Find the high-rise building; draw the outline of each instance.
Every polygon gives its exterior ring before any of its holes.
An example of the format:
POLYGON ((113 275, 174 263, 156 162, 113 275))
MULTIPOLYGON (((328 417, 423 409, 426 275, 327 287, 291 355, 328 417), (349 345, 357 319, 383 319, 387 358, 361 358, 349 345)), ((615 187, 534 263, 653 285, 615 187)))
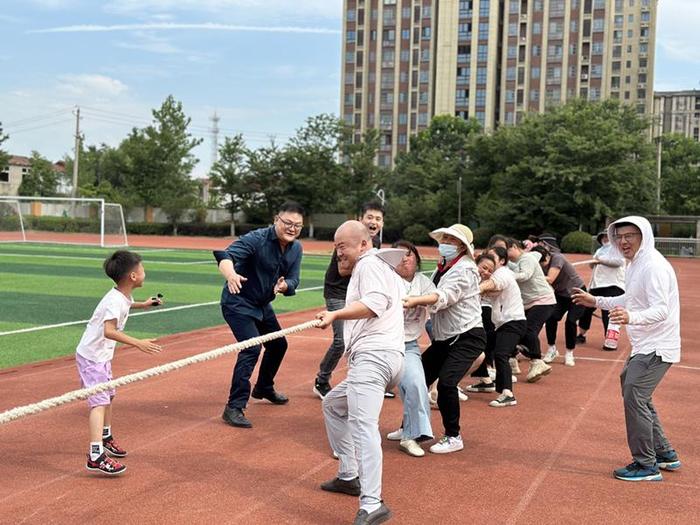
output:
POLYGON ((636 106, 640 113, 652 113, 653 73, 657 0, 344 0, 344 49, 341 86, 341 115, 355 130, 357 139, 368 128, 378 128, 381 138, 379 165, 389 165, 398 151, 407 150, 409 136, 426 127, 434 115, 447 114, 476 119, 487 129, 516 122, 527 111, 543 112, 550 106, 578 97, 590 100, 617 98, 636 106))
POLYGON ((677 133, 700 142, 700 90, 687 90, 686 91, 654 92, 653 116, 654 120, 654 136, 658 137, 662 134, 677 133))

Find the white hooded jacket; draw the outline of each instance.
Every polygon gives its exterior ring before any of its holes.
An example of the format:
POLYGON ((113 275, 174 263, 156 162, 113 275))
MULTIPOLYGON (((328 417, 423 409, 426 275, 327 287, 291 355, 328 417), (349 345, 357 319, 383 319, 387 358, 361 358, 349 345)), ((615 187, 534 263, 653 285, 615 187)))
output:
MULTIPOLYGON (((675 363, 680 361, 681 348, 679 292, 675 273, 669 261, 655 249, 652 229, 648 219, 636 216, 628 216, 612 223, 608 229, 609 238, 614 239, 616 225, 620 223, 631 223, 638 227, 643 235, 640 247, 627 268, 625 278, 625 294, 617 297, 596 297, 596 305, 603 309, 609 310, 619 306, 625 308, 629 314, 629 322, 627 332, 632 348, 631 355, 656 353, 664 362, 675 363)), ((623 257, 618 245, 614 242, 609 253, 609 257, 623 257)))

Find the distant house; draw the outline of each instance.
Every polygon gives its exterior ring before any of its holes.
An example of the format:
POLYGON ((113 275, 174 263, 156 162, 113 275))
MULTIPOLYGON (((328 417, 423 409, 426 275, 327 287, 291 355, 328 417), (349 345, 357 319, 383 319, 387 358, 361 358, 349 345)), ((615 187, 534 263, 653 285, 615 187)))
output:
MULTIPOLYGON (((24 175, 29 173, 31 169, 31 158, 23 156, 18 156, 14 155, 10 157, 8 165, 0 168, 0 195, 7 196, 17 196, 24 175)), ((59 181, 57 189, 57 193, 62 194, 70 194, 71 187, 70 183, 66 183, 64 177, 59 177, 59 181)), ((59 161, 54 164, 54 170, 61 175, 65 175, 65 162, 59 161)))

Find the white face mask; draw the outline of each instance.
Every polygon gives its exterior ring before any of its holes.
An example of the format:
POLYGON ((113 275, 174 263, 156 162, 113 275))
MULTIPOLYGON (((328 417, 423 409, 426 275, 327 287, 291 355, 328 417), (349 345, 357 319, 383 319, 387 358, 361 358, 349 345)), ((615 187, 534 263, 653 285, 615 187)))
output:
POLYGON ((452 260, 456 257, 458 253, 458 249, 456 246, 449 244, 444 244, 440 243, 438 247, 439 253, 448 262, 452 260))

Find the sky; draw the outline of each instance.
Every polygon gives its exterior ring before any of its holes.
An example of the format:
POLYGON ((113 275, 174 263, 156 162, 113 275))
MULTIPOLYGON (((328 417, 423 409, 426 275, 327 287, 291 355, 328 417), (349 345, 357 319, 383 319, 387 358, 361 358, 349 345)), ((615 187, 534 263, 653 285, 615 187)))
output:
MULTIPOLYGON (((133 127, 144 127, 151 122, 151 112, 170 94, 183 103, 184 112, 192 119, 192 134, 205 140, 194 152, 200 160, 194 176, 206 176, 212 159, 211 115, 219 115, 220 137, 242 132, 250 148, 268 144, 271 139, 283 144, 311 115, 339 112, 342 10, 343 0, 0 0, 0 23, 4 36, 0 54, 0 121, 10 138, 2 148, 14 155, 29 155, 34 149, 53 161, 72 153, 75 127, 74 107, 82 109, 80 125, 86 144, 118 145, 133 127)), ((655 79, 655 90, 700 89, 700 44, 696 38, 700 21, 700 0, 660 0, 655 79)))

